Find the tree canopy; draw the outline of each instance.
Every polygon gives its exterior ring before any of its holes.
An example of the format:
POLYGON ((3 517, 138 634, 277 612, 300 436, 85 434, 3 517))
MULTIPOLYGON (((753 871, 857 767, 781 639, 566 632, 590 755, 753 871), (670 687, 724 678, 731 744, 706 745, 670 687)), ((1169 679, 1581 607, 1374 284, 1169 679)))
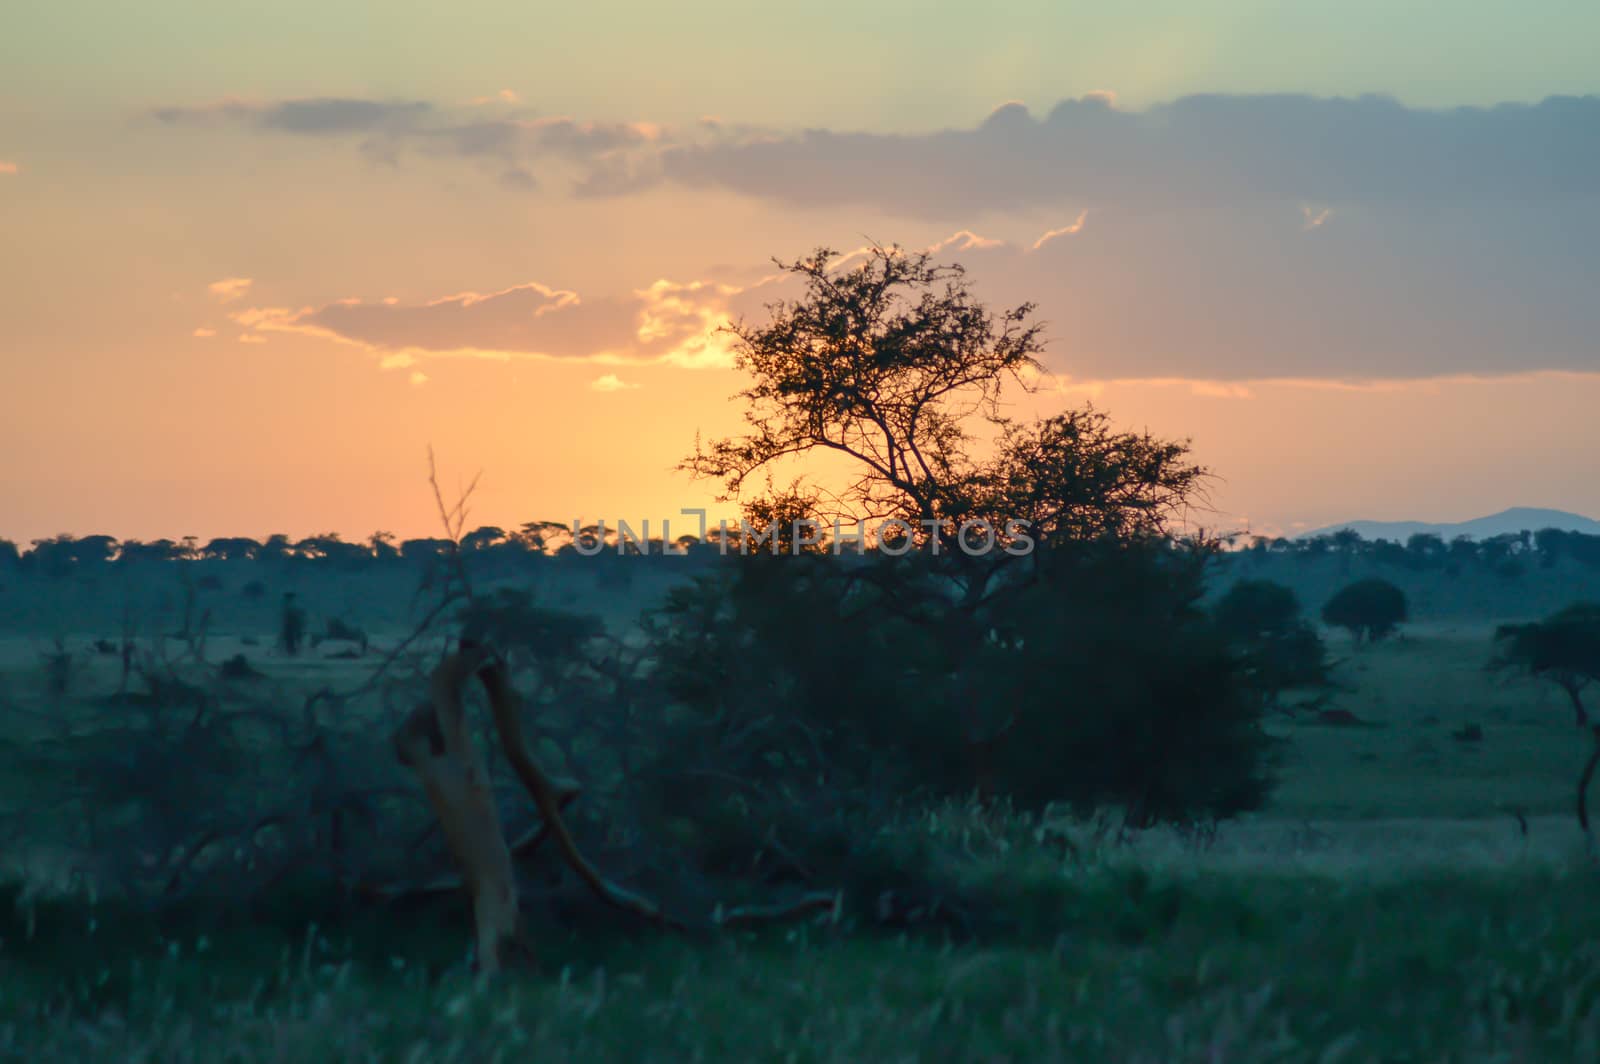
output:
POLYGON ((1404 592, 1391 582, 1376 577, 1355 582, 1338 591, 1323 607, 1322 618, 1325 623, 1348 630, 1357 641, 1376 642, 1392 634, 1408 618, 1408 607, 1404 592))
POLYGON ((1581 696, 1587 684, 1600 680, 1600 603, 1582 602, 1572 604, 1541 621, 1524 624, 1501 625, 1496 632, 1497 655, 1490 664, 1496 668, 1521 670, 1531 675, 1545 678, 1561 687, 1571 700, 1579 728, 1587 726, 1589 718, 1581 696))

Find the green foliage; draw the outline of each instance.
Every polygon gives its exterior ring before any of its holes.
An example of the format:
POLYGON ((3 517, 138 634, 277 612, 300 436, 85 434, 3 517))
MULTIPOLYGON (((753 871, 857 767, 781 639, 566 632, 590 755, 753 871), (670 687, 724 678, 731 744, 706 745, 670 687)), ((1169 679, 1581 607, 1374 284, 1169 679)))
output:
POLYGON ((604 634, 604 624, 595 616, 537 605, 532 590, 518 588, 498 588, 492 594, 480 596, 463 607, 458 617, 462 639, 488 644, 519 661, 533 665, 543 671, 559 670, 584 660, 586 643, 604 634))
POLYGON ((1578 727, 1584 727, 1589 720, 1580 694, 1589 683, 1600 680, 1600 603, 1580 602, 1568 606, 1542 621, 1526 624, 1502 625, 1496 632, 1497 653, 1489 665, 1497 669, 1514 669, 1551 680, 1566 691, 1574 707, 1578 727))
POLYGON ((1243 657, 1252 682, 1272 700, 1286 688, 1327 683, 1326 649, 1316 632, 1302 616, 1300 603, 1290 588, 1267 580, 1242 580, 1234 584, 1212 609, 1219 631, 1243 657))
POLYGON ((1341 589, 1324 605, 1321 616, 1326 625, 1347 629, 1357 641, 1376 642, 1392 634, 1409 617, 1405 594, 1399 587, 1385 580, 1373 578, 1355 582, 1341 589))
POLYGON ((1212 610, 1221 633, 1228 638, 1242 643, 1281 634, 1290 630, 1301 620, 1301 607, 1293 591, 1285 586, 1268 580, 1241 580, 1230 587, 1212 610))
POLYGON ((744 697, 811 738, 824 765, 856 781, 867 777, 850 752, 866 750, 874 773, 900 778, 911 793, 1005 795, 1029 802, 1127 803, 1143 821, 1231 812, 1260 802, 1258 703, 1243 687, 1234 657, 1196 608, 1199 568, 1183 577, 1167 535, 1174 516, 1199 493, 1206 472, 1191 461, 1187 444, 1114 429, 1106 415, 1089 408, 1022 424, 1003 415, 1002 393, 1038 369, 1043 333, 1028 304, 995 315, 975 299, 960 267, 937 264, 930 255, 878 247, 845 266, 826 248, 784 267, 805 287, 800 299, 774 304, 767 324, 734 326, 738 363, 751 379, 741 394, 749 433, 700 446, 683 466, 699 476, 719 479, 763 528, 788 529, 820 507, 900 521, 905 545, 891 535, 861 564, 788 556, 741 563, 722 607, 702 603, 703 629, 696 639, 672 637, 654 648, 674 691, 713 718, 744 697), (775 467, 813 452, 844 457, 855 467, 836 493, 798 483, 779 493, 770 488, 775 467), (989 549, 970 550, 962 529, 987 525, 989 549), (995 436, 994 447, 980 456, 972 429, 982 421, 995 436), (748 491, 764 474, 767 495, 748 491), (1178 756, 1186 741, 1201 759, 1178 756))
POLYGON ((836 788, 864 788, 873 780, 904 797, 964 795, 975 781, 1030 808, 1061 800, 1086 808, 1107 804, 1128 806, 1139 824, 1222 816, 1257 807, 1267 790, 1268 741, 1260 730, 1261 705, 1225 640, 1199 606, 1202 560, 1158 542, 1122 547, 1107 546, 1052 560, 1046 576, 980 619, 989 635, 955 674, 947 653, 922 625, 891 610, 901 583, 917 580, 915 569, 874 559, 854 568, 824 557, 752 557, 723 574, 677 592, 652 623, 656 684, 686 707, 705 730, 698 749, 715 752, 715 770, 770 798, 801 805, 820 777, 836 788))
POLYGON ((1156 541, 1121 547, 1092 549, 1056 566, 996 626, 1001 639, 988 656, 982 691, 1016 713, 1016 735, 999 753, 997 767, 1007 793, 1030 808, 1061 800, 1085 810, 1107 804, 1125 807, 1133 825, 1224 817, 1260 807, 1268 791, 1271 742, 1260 728, 1262 704, 1224 634, 1200 608, 1204 552, 1176 549, 1156 541))
POLYGON ((235 914, 216 927, 153 920, 113 905, 29 900, 14 890, 0 893, 0 930, 10 963, 0 1013, 0 1043, 18 1060, 490 1060, 510 1046, 528 1059, 648 1062, 751 1057, 824 1061, 1123 1060, 1157 1061, 1585 1060, 1600 1041, 1600 928, 1587 875, 1540 869, 1430 875, 1395 883, 1208 868, 1172 872, 1114 860, 1073 874, 1013 859, 983 862, 978 885, 1010 923, 970 945, 854 935, 810 926, 707 944, 663 936, 541 939, 540 976, 476 984, 460 960, 461 906, 373 912, 364 920, 310 926, 235 914))

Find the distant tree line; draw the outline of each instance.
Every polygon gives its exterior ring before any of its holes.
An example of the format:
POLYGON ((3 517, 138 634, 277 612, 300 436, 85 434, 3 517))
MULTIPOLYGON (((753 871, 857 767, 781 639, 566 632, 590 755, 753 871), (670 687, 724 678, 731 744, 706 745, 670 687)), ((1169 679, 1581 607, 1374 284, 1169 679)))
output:
MULTIPOLYGON (((340 570, 357 570, 398 563, 430 563, 455 550, 450 539, 430 537, 398 540, 393 534, 379 531, 361 541, 348 541, 332 531, 296 540, 282 533, 261 539, 233 536, 200 541, 197 537, 143 541, 136 539, 119 540, 109 535, 74 536, 69 534, 34 540, 26 550, 8 539, 0 539, 0 570, 56 577, 100 567, 152 563, 209 562, 311 563, 340 570)), ((464 555, 488 562, 527 563, 547 558, 577 556, 580 552, 570 525, 538 520, 508 531, 498 526, 482 526, 464 535, 459 546, 464 555)), ((668 542, 658 536, 640 541, 619 540, 616 529, 590 525, 577 530, 587 551, 598 541, 605 546, 595 557, 626 555, 719 555, 719 533, 713 530, 704 540, 694 535, 681 535, 668 542)))
POLYGON ((1565 560, 1600 569, 1600 536, 1548 527, 1478 539, 1462 535, 1448 541, 1433 533, 1415 533, 1403 543, 1383 538, 1367 539, 1351 529, 1305 538, 1255 536, 1241 553, 1244 558, 1259 561, 1280 556, 1305 562, 1336 558, 1345 568, 1357 561, 1409 571, 1442 571, 1453 576, 1472 568, 1487 569, 1508 577, 1520 576, 1530 565, 1548 569, 1565 560))
MULTIPOLYGON (((453 550, 448 538, 424 537, 400 540, 391 533, 378 530, 363 540, 349 541, 333 531, 296 540, 280 532, 261 539, 232 536, 201 541, 195 536, 144 541, 99 534, 78 537, 68 534, 33 540, 27 548, 0 537, 0 570, 58 576, 106 565, 211 561, 312 563, 344 570, 358 570, 381 564, 431 562, 453 550)), ((1248 548, 1226 555, 1243 562, 1289 557, 1302 562, 1337 558, 1346 569, 1357 561, 1413 572, 1440 571, 1452 576, 1476 567, 1514 578, 1531 567, 1550 568, 1565 560, 1600 569, 1600 536, 1549 528, 1478 539, 1463 536, 1447 541, 1431 532, 1412 535, 1403 544, 1387 539, 1366 539, 1350 530, 1301 539, 1253 537, 1248 548)), ((605 546, 594 558, 624 555, 711 557, 738 550, 738 527, 728 528, 726 551, 719 530, 710 530, 704 539, 694 534, 621 540, 615 527, 581 526, 575 538, 570 524, 548 520, 528 522, 511 529, 486 524, 467 533, 459 544, 463 553, 485 563, 533 563, 540 559, 580 556, 579 539, 590 554, 596 541, 605 546)))

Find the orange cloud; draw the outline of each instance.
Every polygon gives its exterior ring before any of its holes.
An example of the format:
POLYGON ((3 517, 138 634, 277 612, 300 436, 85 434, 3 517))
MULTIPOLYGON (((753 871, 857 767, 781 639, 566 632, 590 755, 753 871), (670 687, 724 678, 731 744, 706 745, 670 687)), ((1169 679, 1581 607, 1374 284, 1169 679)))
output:
POLYGON ((607 374, 591 382, 590 387, 593 391, 604 393, 612 393, 620 391, 637 389, 642 386, 637 384, 623 381, 616 374, 607 374))
POLYGON ((20 165, 14 162, 0 160, 0 175, 15 175, 19 174, 21 169, 20 165))
POLYGON ((508 88, 503 88, 491 96, 481 96, 473 98, 470 102, 475 106, 482 106, 495 103, 515 104, 520 102, 519 94, 508 88))
POLYGON ((584 299, 575 292, 530 282, 487 293, 467 291, 418 304, 403 304, 391 297, 373 303, 345 298, 316 308, 246 307, 228 315, 237 324, 256 332, 290 332, 355 345, 377 356, 382 369, 410 368, 426 357, 463 356, 493 359, 546 358, 617 364, 661 363, 689 369, 724 368, 733 365, 732 338, 723 330, 766 279, 744 286, 707 281, 679 282, 664 279, 630 293, 584 299))
POLYGON ((251 287, 254 281, 250 278, 231 277, 210 283, 207 287, 207 291, 213 300, 220 303, 229 303, 245 295, 251 287))
POLYGON ((1041 235, 1032 245, 1030 250, 1036 251, 1052 240, 1060 236, 1077 234, 1082 230, 1086 221, 1088 210, 1084 209, 1079 214, 1073 223, 1067 226, 1050 230, 1041 235))

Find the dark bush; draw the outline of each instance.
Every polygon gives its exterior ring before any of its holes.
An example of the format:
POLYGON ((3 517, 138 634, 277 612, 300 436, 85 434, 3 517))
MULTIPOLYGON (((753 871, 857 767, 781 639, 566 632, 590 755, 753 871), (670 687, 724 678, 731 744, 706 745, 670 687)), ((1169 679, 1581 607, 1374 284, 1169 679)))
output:
MULTIPOLYGON (((730 571, 679 591, 652 620, 657 687, 685 706, 700 749, 718 751, 704 772, 729 777, 728 786, 802 805, 821 779, 834 788, 875 788, 910 799, 970 794, 975 772, 999 796, 1033 809, 1058 800, 1080 807, 1121 804, 1139 824, 1223 816, 1260 805, 1267 789, 1267 740, 1259 728, 1261 704, 1219 630, 1199 607, 1200 565, 1170 547, 1150 545, 1092 551, 1059 568, 992 623, 964 678, 950 675, 935 637, 874 601, 889 573, 864 582, 839 559, 795 557, 742 559, 730 571)), ((715 805, 717 786, 698 788, 700 799, 715 805)))
POLYGON ((1229 588, 1212 610, 1221 635, 1243 656, 1251 682, 1273 702, 1285 688, 1325 684, 1327 680, 1326 648, 1317 633, 1302 616, 1300 605, 1291 588, 1269 581, 1243 580, 1229 588))
POLYGON ((1323 607, 1322 618, 1325 623, 1348 630, 1357 641, 1375 642, 1389 636, 1408 618, 1407 600, 1402 590, 1388 581, 1374 578, 1359 581, 1347 586, 1334 595, 1323 607))

